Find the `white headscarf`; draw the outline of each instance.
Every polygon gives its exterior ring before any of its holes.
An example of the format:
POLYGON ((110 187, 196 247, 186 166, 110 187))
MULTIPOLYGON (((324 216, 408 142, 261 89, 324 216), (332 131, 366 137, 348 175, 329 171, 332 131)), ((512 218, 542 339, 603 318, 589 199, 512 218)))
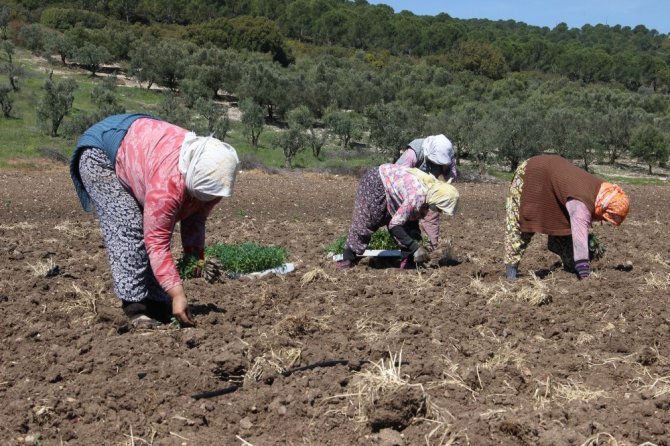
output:
POLYGON ((428 136, 423 140, 422 145, 424 156, 429 160, 435 164, 444 166, 452 164, 454 156, 454 149, 450 140, 443 134, 428 136))
POLYGON ((235 148, 213 137, 198 137, 194 132, 189 132, 185 137, 180 152, 179 169, 185 178, 186 189, 190 195, 201 201, 210 201, 218 197, 228 197, 232 195, 239 160, 235 148))

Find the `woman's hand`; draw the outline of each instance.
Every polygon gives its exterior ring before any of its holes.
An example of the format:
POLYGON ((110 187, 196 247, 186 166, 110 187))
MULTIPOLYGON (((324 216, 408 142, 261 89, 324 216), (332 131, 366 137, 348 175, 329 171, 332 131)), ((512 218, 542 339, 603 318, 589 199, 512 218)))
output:
POLYGON ((182 286, 180 285, 169 290, 168 293, 171 299, 173 316, 177 319, 182 327, 191 327, 195 326, 195 322, 193 320, 189 310, 187 300, 182 286))
POLYGON ((430 257, 429 253, 427 249, 423 247, 419 247, 414 253, 413 255, 414 261, 418 264, 424 263, 430 260, 430 257))

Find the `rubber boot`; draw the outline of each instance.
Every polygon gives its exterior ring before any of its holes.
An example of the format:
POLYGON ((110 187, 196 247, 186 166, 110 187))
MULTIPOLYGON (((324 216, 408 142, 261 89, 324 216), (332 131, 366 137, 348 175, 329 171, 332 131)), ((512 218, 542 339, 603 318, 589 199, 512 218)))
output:
POLYGON ((508 281, 516 281, 517 279, 518 271, 518 267, 515 265, 506 265, 506 277, 508 281))

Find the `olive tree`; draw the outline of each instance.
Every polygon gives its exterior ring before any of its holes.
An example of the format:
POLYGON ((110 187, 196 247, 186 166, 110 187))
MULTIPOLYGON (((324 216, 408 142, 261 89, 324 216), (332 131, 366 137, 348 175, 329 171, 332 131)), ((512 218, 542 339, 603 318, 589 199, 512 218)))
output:
POLYGON ((87 41, 83 46, 74 49, 72 56, 73 61, 77 63, 82 67, 91 73, 93 78, 99 70, 102 64, 111 62, 112 58, 111 54, 105 47, 96 45, 87 41))
POLYGON ((571 153, 572 157, 581 161, 584 169, 588 172, 591 165, 595 159, 598 152, 602 150, 602 142, 597 136, 599 121, 595 119, 590 111, 585 109, 578 108, 573 110, 575 117, 574 125, 571 132, 568 135, 568 141, 572 146, 571 153))
POLYGON ((185 75, 188 62, 188 55, 194 51, 195 45, 186 42, 175 40, 161 40, 149 38, 141 39, 141 43, 130 52, 130 72, 137 78, 140 83, 147 82, 147 90, 154 84, 161 85, 171 90, 176 91, 185 75))
POLYGON ((601 137, 603 144, 603 150, 610 164, 614 164, 621 156, 626 154, 630 149, 631 141, 633 130, 638 120, 633 111, 627 107, 611 107, 605 114, 600 116, 598 120, 597 130, 601 137))
POLYGON ((307 143, 305 134, 300 127, 289 127, 287 130, 279 132, 275 135, 275 144, 282 148, 285 160, 285 166, 289 168, 293 168, 293 161, 296 155, 305 148, 307 143))
POLYGON ((77 46, 75 41, 69 36, 54 30, 49 30, 45 38, 44 48, 47 55, 51 62, 52 55, 57 54, 60 58, 61 64, 66 65, 68 59, 71 59, 77 46))
POLYGON ((316 128, 316 121, 313 115, 307 106, 302 105, 288 112, 288 117, 289 127, 302 129, 306 133, 305 137, 307 145, 311 148, 314 157, 319 158, 322 149, 325 143, 327 135, 327 132, 316 128))
POLYGON ((511 172, 515 171, 521 161, 539 153, 543 128, 543 112, 526 104, 518 104, 514 101, 510 101, 498 107, 492 115, 491 125, 496 127, 498 135, 497 140, 498 157, 503 161, 509 163, 511 172))
POLYGON ((3 116, 7 118, 11 117, 11 113, 13 106, 12 88, 8 86, 2 85, 4 86, 0 86, 0 109, 2 110, 3 116))
POLYGON ((163 98, 159 104, 159 115, 167 121, 183 127, 187 127, 189 119, 189 112, 180 101, 176 94, 171 91, 166 91, 163 96, 163 98))
POLYGON ((27 24, 21 27, 19 33, 19 41, 23 44, 21 45, 34 53, 39 54, 44 50, 46 28, 41 25, 33 23, 34 24, 27 24))
POLYGON ((648 172, 652 175, 652 165, 657 164, 666 163, 670 153, 667 139, 662 132, 652 125, 645 125, 635 130, 632 141, 631 148, 631 154, 640 161, 648 165, 648 172))
POLYGON ((579 155, 576 150, 576 139, 575 137, 579 130, 577 121, 578 117, 575 110, 565 107, 556 107, 549 110, 546 115, 544 124, 545 130, 543 141, 544 146, 562 156, 569 159, 575 158, 579 155))
POLYGON ((120 104, 116 95, 116 80, 113 76, 105 79, 94 87, 91 93, 91 102, 96 106, 96 110, 91 112, 80 112, 72 116, 73 117, 62 125, 62 133, 69 137, 75 137, 82 134, 87 129, 95 123, 108 116, 122 113, 126 110, 120 104))
POLYGON ((258 146, 260 135, 264 128, 264 112, 263 107, 256 103, 250 98, 246 98, 240 102, 239 107, 242 114, 241 120, 244 135, 248 137, 251 143, 254 147, 258 146))
POLYGON ((331 134, 335 135, 339 139, 342 148, 348 148, 354 139, 362 137, 364 122, 363 117, 354 111, 349 111, 332 109, 327 111, 324 120, 327 127, 331 134))
POLYGON ((268 120, 275 120, 275 111, 282 106, 285 99, 285 93, 287 87, 282 74, 280 65, 275 63, 260 61, 262 62, 248 63, 242 67, 242 74, 238 91, 239 96, 252 99, 257 104, 266 109, 268 120))
POLYGON ((7 6, 2 6, 0 9, 0 37, 3 41, 7 39, 7 31, 11 18, 11 9, 7 6))
POLYGON ((3 41, 2 44, 3 58, 1 68, 7 74, 10 86, 14 92, 19 90, 17 79, 23 72, 22 68, 18 65, 16 63, 14 59, 14 45, 9 41, 3 41))
POLYGON ((230 119, 228 115, 228 107, 225 105, 218 105, 213 100, 200 98, 195 103, 194 108, 206 122, 206 132, 213 135, 223 141, 230 129, 230 119))
POLYGON ((125 112, 124 107, 119 102, 116 92, 116 77, 112 76, 106 78, 100 83, 94 87, 91 93, 91 99, 93 103, 97 108, 97 118, 100 119, 110 115, 120 114, 125 112))
POLYGON ((58 130, 65 116, 71 112, 74 99, 74 91, 78 88, 78 84, 72 79, 52 80, 53 71, 43 85, 44 94, 37 108, 37 115, 38 121, 44 123, 50 135, 54 137, 58 135, 58 130))
POLYGON ((411 140, 422 134, 424 121, 423 112, 420 108, 413 106, 406 106, 398 102, 383 104, 378 104, 367 107, 365 112, 370 132, 370 139, 372 143, 377 145, 382 152, 390 158, 394 160, 398 158, 401 152, 411 140))
POLYGON ((216 98, 220 89, 230 92, 235 90, 239 81, 240 75, 238 56, 233 50, 222 50, 215 48, 206 48, 198 51, 189 57, 189 61, 185 76, 184 83, 189 83, 198 86, 197 93, 199 97, 208 98, 216 98))
POLYGON ((448 112, 441 115, 439 121, 443 122, 440 128, 436 128, 430 133, 443 133, 449 137, 455 147, 455 154, 457 165, 462 157, 469 156, 472 148, 473 142, 478 133, 476 129, 478 125, 482 120, 484 116, 484 108, 475 102, 468 102, 454 108, 451 112, 448 112))

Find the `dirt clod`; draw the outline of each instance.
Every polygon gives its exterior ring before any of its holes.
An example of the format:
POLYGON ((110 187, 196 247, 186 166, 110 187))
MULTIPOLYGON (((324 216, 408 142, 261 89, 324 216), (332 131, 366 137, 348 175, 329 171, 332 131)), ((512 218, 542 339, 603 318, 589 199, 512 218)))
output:
POLYGON ((420 387, 403 386, 392 392, 384 393, 375 401, 367 406, 366 411, 369 422, 369 424, 374 432, 384 428, 390 428, 401 431, 409 425, 413 418, 421 415, 425 413, 425 396, 423 391, 420 387))

